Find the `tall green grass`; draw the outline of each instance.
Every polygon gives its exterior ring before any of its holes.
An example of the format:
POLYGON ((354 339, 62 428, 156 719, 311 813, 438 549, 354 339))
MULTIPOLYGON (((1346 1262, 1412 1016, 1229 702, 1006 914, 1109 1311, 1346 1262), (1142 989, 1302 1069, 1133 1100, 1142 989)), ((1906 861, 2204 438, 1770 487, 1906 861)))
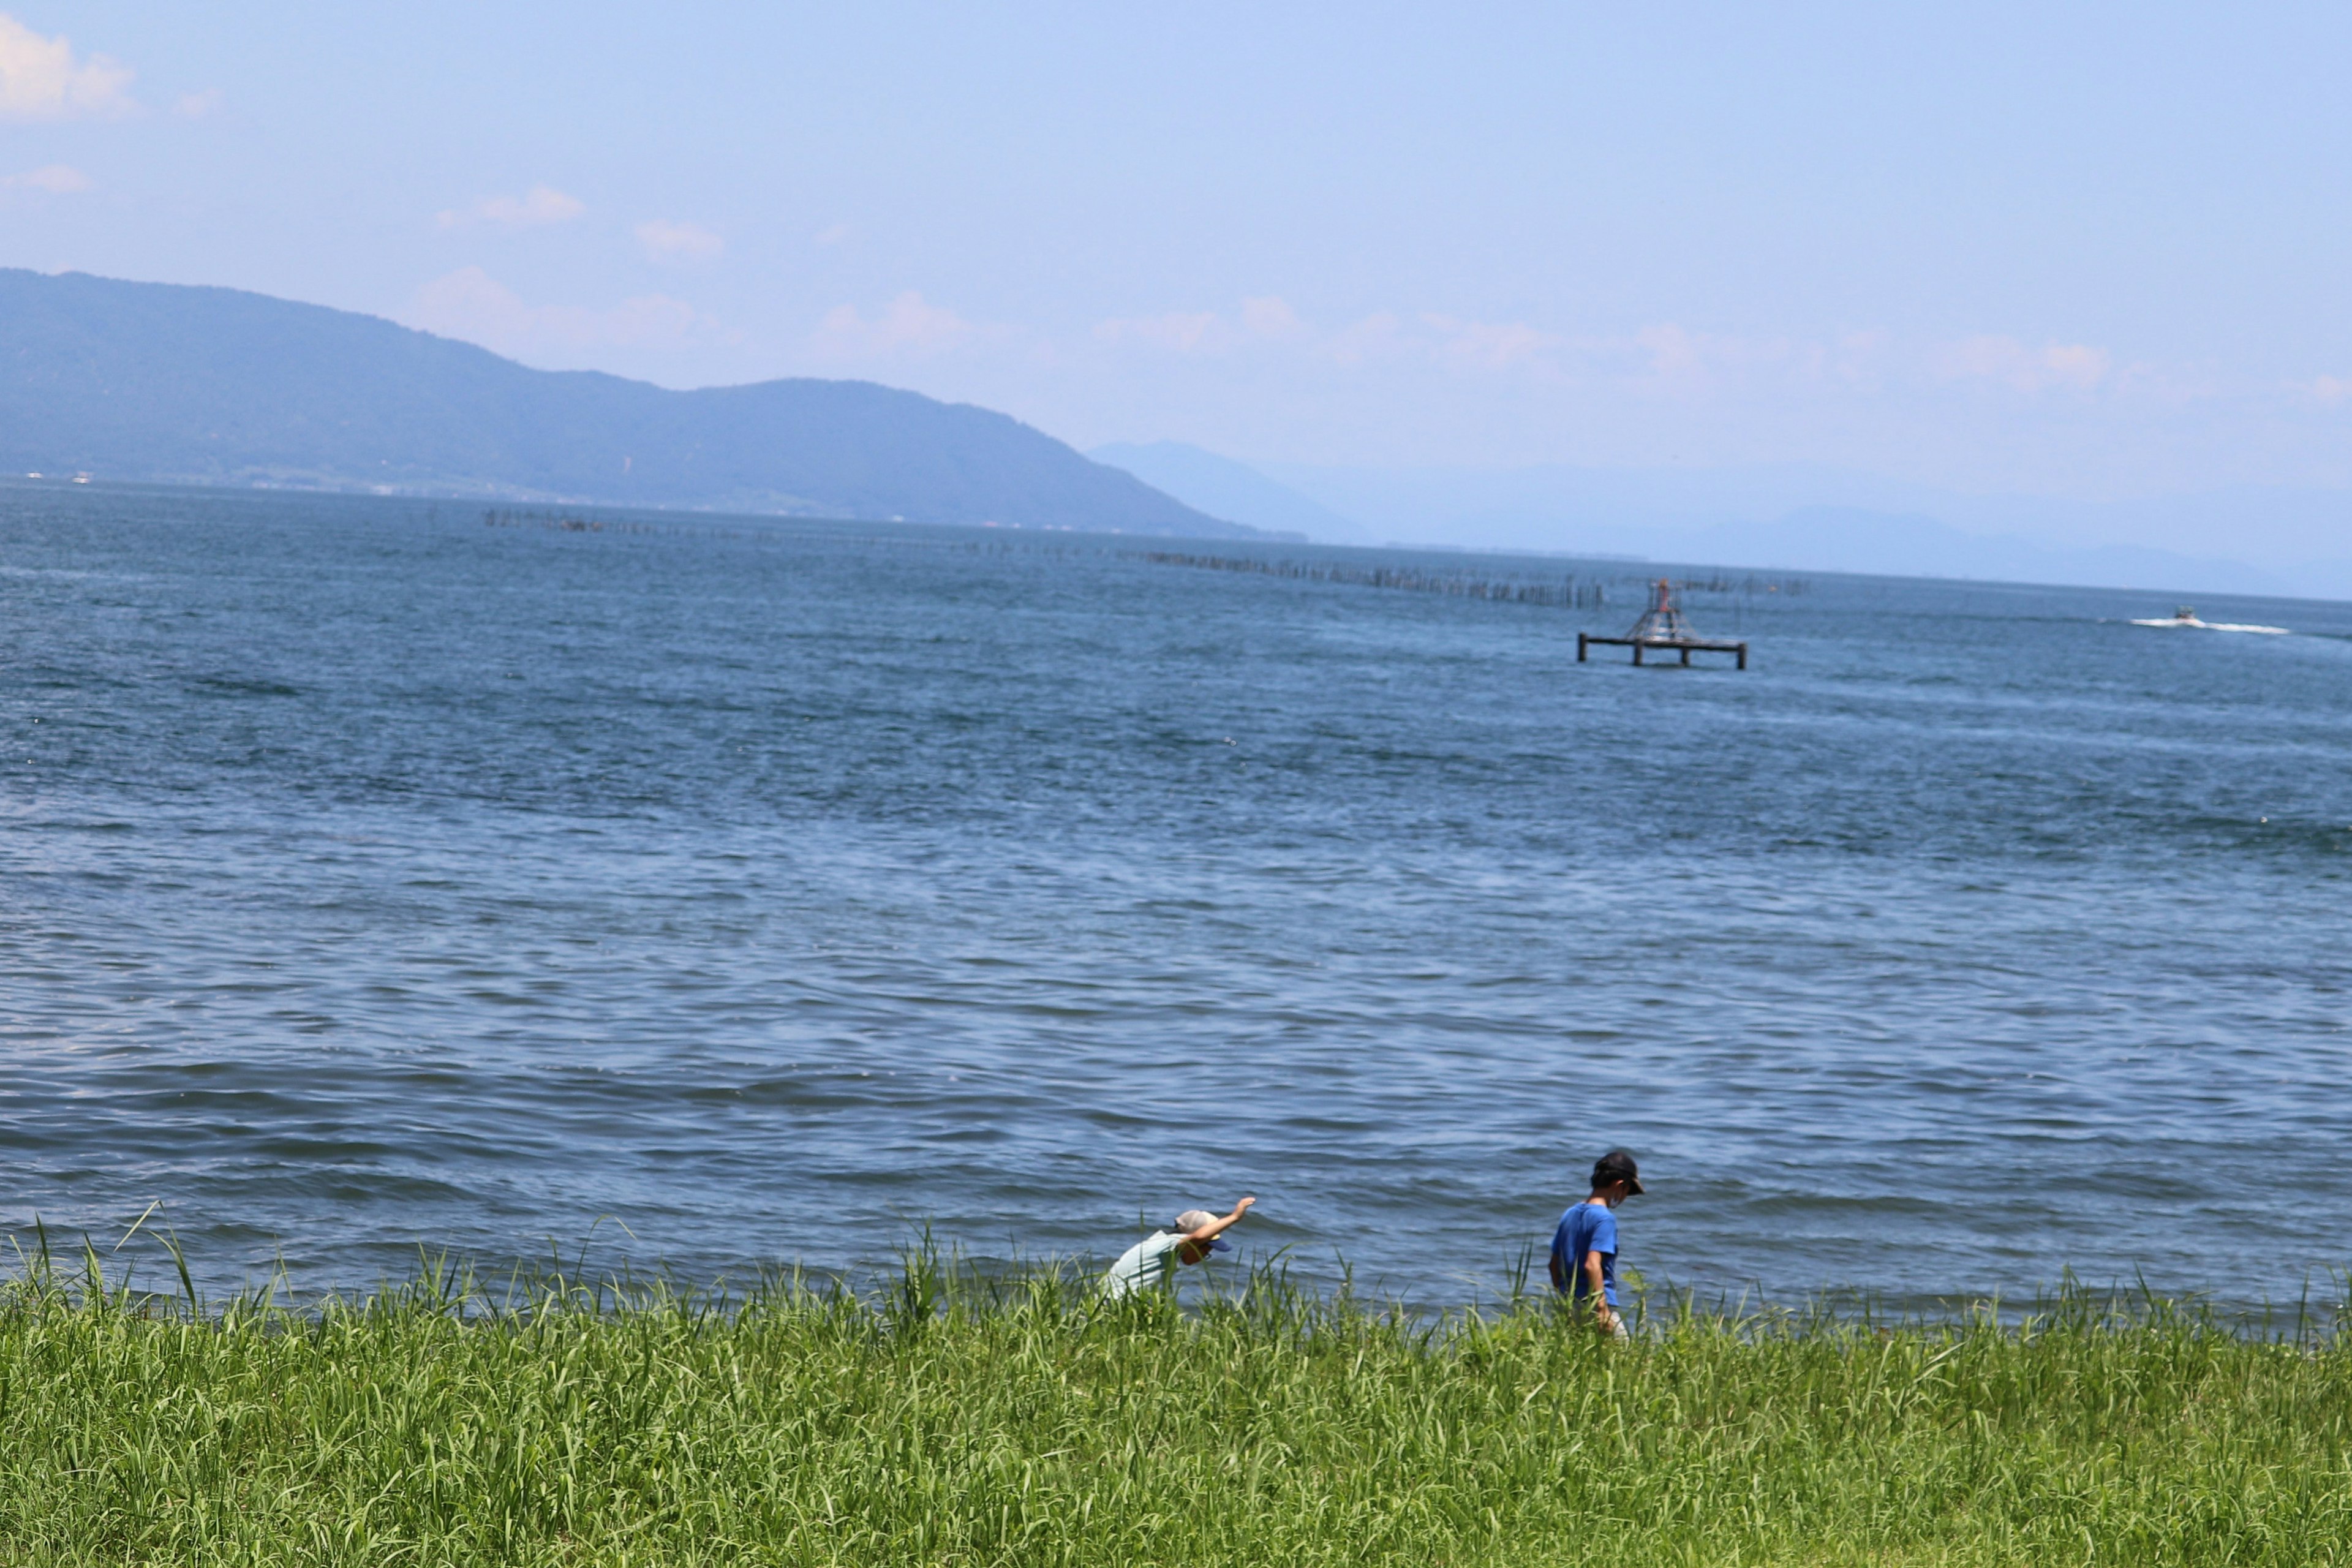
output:
POLYGON ((2330 1334, 2260 1340, 2179 1308, 2066 1292, 2027 1319, 1884 1326, 1849 1317, 1739 1319, 1682 1309, 1614 1345, 1535 1301, 1433 1323, 1296 1289, 1267 1270, 1190 1312, 1153 1297, 1100 1307, 1066 1271, 985 1279, 922 1257, 866 1294, 778 1279, 735 1301, 657 1287, 593 1289, 549 1278, 515 1295, 486 1293, 436 1269, 407 1286, 290 1310, 251 1297, 211 1308, 145 1297, 38 1261, 0 1289, 0 1560, 13 1564, 1117 1563, 2330 1563, 2352 1562, 2352 1346, 2330 1334))

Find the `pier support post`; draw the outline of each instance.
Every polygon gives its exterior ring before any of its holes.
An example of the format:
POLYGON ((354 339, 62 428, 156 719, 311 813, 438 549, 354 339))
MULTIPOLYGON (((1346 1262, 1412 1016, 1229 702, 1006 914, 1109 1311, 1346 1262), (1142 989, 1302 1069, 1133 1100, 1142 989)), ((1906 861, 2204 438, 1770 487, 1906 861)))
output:
POLYGON ((1633 646, 1633 658, 1632 661, 1634 666, 1639 667, 1643 665, 1643 646, 1637 641, 1633 646))
POLYGON ((1577 662, 1587 662, 1589 634, 1579 631, 1577 642, 1577 662))

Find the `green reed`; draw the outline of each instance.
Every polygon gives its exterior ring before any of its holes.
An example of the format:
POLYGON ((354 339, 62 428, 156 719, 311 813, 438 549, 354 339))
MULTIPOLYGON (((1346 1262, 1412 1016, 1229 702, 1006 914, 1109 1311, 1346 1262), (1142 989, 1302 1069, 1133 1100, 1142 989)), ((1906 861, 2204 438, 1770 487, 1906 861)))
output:
POLYGON ((2352 1346, 2329 1331, 2267 1338, 2230 1331, 2197 1310, 2068 1290, 2023 1318, 1881 1324, 1858 1316, 1736 1317, 1680 1307, 1612 1345, 1536 1300, 1433 1321, 1300 1289, 1265 1268, 1187 1311, 1155 1298, 1102 1307, 1066 1268, 991 1278, 920 1252, 868 1291, 780 1277, 734 1300, 650 1283, 588 1286, 554 1275, 491 1290, 435 1268, 405 1286, 289 1309, 257 1295, 205 1308, 183 1274, 176 1301, 108 1284, 93 1254, 72 1271, 40 1258, 0 1289, 0 1560, 15 1564, 874 1563, 2330 1563, 2352 1561, 2352 1346))

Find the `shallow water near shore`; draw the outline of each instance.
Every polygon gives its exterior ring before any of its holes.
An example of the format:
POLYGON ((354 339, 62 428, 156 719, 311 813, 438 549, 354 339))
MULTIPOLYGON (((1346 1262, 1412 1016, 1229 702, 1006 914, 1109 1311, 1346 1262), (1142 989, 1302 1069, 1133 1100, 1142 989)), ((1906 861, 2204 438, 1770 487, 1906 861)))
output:
POLYGON ((1748 672, 1574 662, 1576 631, 1619 632, 1638 609, 1640 566, 1219 543, 1215 554, 1606 586, 1607 606, 1569 608, 1151 561, 1160 541, 600 512, 601 527, 486 526, 481 508, 373 499, 21 487, 0 492, 0 1221, 114 1240, 152 1202, 216 1289, 285 1268, 305 1289, 408 1275, 421 1243, 497 1264, 547 1247, 705 1279, 785 1261, 846 1268, 885 1259, 919 1226, 979 1258, 1117 1252, 1149 1221, 1255 1192, 1244 1244, 1436 1305, 1496 1293, 1610 1143, 1636 1150, 1653 1191, 1625 1210, 1626 1261, 1679 1286, 1774 1299, 1853 1285, 1900 1304, 2121 1278, 2235 1305, 2294 1300, 2352 1261, 2347 869, 2352 868, 2352 605, 2211 597, 2202 619, 2288 627, 2284 637, 2132 626, 2180 595, 1680 570, 1699 629, 1752 642, 1748 672))

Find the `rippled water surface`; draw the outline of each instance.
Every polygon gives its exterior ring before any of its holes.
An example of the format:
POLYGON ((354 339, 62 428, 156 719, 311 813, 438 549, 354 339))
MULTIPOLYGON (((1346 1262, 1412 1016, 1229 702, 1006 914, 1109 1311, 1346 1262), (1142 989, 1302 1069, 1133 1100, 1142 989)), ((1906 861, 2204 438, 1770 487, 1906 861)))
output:
POLYGON ((1494 1292, 1612 1142, 1636 1150, 1653 1191, 1625 1211, 1626 1258, 1655 1279, 1730 1291, 2028 1292, 2060 1274, 2284 1301, 2352 1258, 2347 867, 2352 867, 2352 605, 2212 599, 2204 618, 2290 626, 2284 638, 2138 627, 2174 595, 1761 574, 1689 595, 1700 626, 1754 643, 1749 672, 1575 663, 1573 634, 1630 620, 1638 567, 1255 546, 1259 557, 1605 584, 1609 608, 1570 609, 1151 562, 1135 540, 611 514, 601 531, 496 526, 456 503, 27 488, 0 491, 0 1220, 113 1240, 153 1200, 215 1285, 260 1279, 279 1258, 304 1289, 406 1274, 421 1243, 497 1264, 560 1245, 706 1279, 792 1259, 830 1268, 885 1259, 921 1223, 974 1254, 1114 1253, 1144 1220, 1257 1193, 1248 1242, 1439 1303, 1494 1292))

